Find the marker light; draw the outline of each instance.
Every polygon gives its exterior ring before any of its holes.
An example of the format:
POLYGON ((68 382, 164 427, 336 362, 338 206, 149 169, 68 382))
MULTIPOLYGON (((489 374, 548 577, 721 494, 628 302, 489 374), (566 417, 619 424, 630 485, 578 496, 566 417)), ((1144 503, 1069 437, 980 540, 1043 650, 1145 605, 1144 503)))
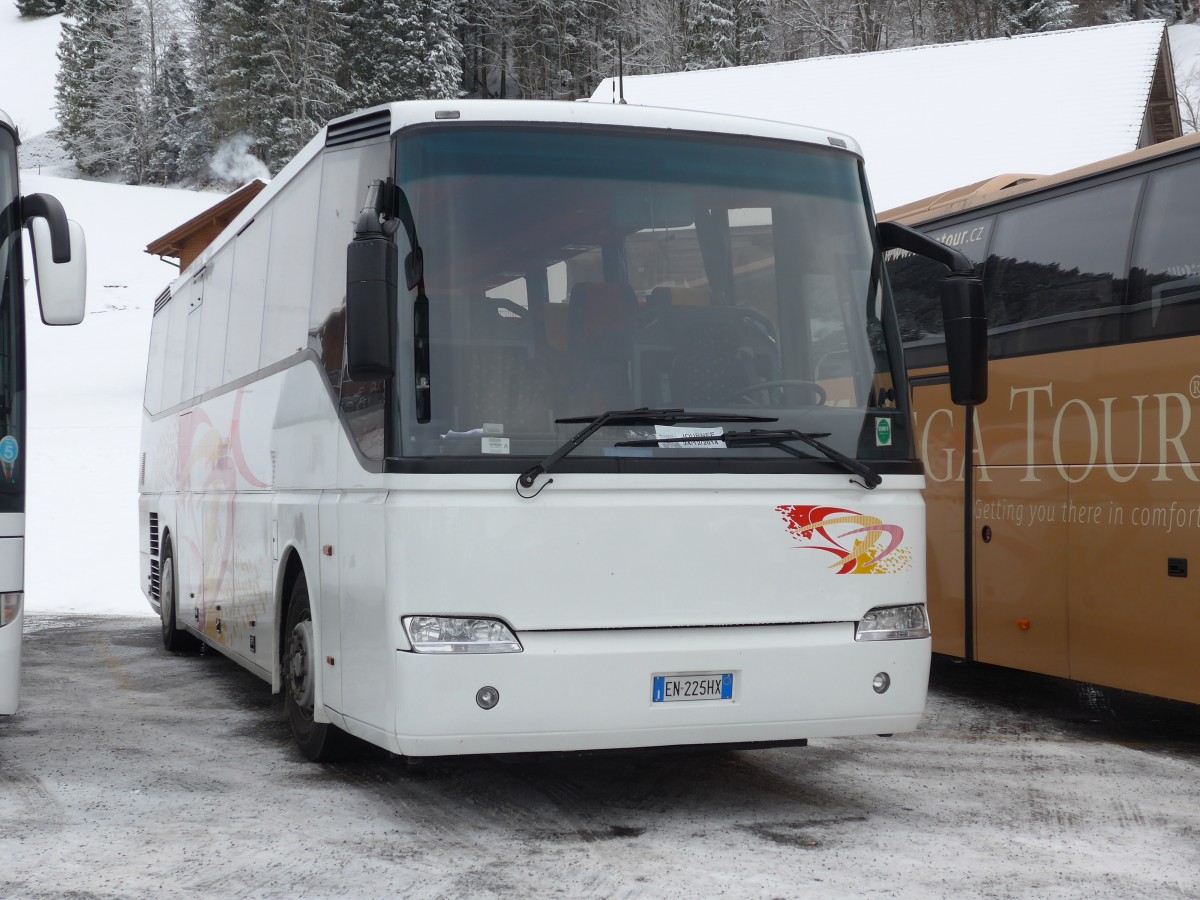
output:
POLYGON ((0 594, 0 627, 7 625, 14 621, 20 612, 22 607, 23 594, 20 592, 6 592, 0 594))
POLYGON ((931 634, 925 606, 919 604, 903 606, 875 608, 867 612, 856 628, 855 641, 901 640, 929 638, 931 634))
POLYGON ((523 648, 513 633, 506 624, 496 619, 431 616, 405 616, 402 621, 414 651, 422 653, 500 653, 521 652, 523 648))
POLYGON ((875 675, 872 682, 872 686, 874 691, 879 694, 883 694, 889 689, 891 681, 887 672, 880 672, 875 675))
POLYGON ((499 693, 497 689, 491 686, 486 686, 479 689, 476 695, 476 702, 483 710, 489 710, 493 708, 498 704, 499 698, 499 693))

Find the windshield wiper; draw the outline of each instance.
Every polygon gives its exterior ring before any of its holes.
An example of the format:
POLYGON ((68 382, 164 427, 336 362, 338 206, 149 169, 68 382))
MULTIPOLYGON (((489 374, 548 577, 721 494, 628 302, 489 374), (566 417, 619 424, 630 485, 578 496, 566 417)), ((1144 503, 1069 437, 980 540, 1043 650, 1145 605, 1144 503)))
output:
POLYGON ((610 411, 594 416, 581 416, 555 419, 556 423, 563 424, 587 423, 585 427, 543 460, 523 472, 518 478, 517 489, 532 487, 538 476, 549 472, 552 466, 570 453, 603 427, 608 425, 695 424, 715 424, 731 422, 776 422, 778 418, 748 415, 689 411, 681 408, 669 409, 655 409, 643 407, 638 409, 610 411))
MULTIPOLYGON (((788 445, 788 441, 798 441, 813 448, 848 471, 863 478, 862 486, 871 491, 882 482, 882 478, 868 466, 859 460, 849 457, 817 438, 828 437, 830 433, 808 433, 793 429, 766 430, 754 429, 745 432, 729 431, 719 435, 712 435, 701 440, 720 441, 731 447, 773 446, 802 459, 812 458, 788 445)), ((670 443, 695 442, 702 439, 696 437, 664 438, 631 440, 618 442, 614 446, 649 447, 670 443)))

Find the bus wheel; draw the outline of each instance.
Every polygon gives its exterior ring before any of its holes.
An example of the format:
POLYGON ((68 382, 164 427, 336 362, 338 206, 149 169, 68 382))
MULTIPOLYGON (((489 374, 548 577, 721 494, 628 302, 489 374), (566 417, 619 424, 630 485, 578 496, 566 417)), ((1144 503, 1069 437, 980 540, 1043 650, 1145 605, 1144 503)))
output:
POLYGON ((314 722, 315 684, 318 668, 309 597, 305 580, 302 575, 296 579, 292 589, 286 624, 286 642, 283 663, 285 706, 293 737, 303 755, 314 762, 328 761, 337 758, 343 750, 346 736, 334 725, 314 722))
POLYGON ((161 556, 160 577, 160 607, 162 642, 165 649, 171 652, 182 652, 193 651, 199 648, 199 641, 190 633, 177 627, 176 594, 176 583, 171 546, 168 540, 164 545, 161 556))

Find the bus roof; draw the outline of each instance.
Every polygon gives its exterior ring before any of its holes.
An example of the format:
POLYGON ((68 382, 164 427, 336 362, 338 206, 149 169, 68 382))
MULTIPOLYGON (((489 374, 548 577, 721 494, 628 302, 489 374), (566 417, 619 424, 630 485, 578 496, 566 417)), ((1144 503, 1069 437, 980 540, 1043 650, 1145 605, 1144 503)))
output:
POLYGON ((1045 190, 1185 151, 1200 144, 1200 133, 1188 135, 1051 175, 1006 174, 952 190, 879 213, 879 221, 893 221, 912 226, 986 206, 993 203, 1045 190))
POLYGON ((452 112, 461 121, 601 125, 721 133, 783 139, 836 147, 861 155, 861 149, 855 140, 845 134, 778 121, 691 110, 589 101, 569 102, 557 101, 463 100, 459 101, 419 101, 390 104, 393 132, 425 121, 446 120, 452 112))
POLYGON ((18 132, 16 125, 4 110, 0 109, 0 126, 3 126, 9 129, 15 136, 18 132))

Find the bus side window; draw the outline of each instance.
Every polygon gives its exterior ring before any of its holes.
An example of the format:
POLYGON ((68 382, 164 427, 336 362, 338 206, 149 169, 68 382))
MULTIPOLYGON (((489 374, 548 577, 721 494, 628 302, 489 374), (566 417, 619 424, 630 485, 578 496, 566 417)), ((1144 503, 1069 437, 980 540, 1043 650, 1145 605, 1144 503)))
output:
POLYGON ((1001 212, 998 218, 987 267, 987 313, 992 356, 1074 349, 1117 342, 1121 334, 1121 316, 1125 299, 1127 255, 1134 209, 1140 192, 1141 179, 1131 178, 1001 212))
POLYGON ((1196 198, 1200 185, 1200 159, 1151 173, 1140 219, 1132 263, 1130 306, 1128 314, 1128 338, 1135 340, 1200 332, 1200 240, 1196 233, 1196 198))

